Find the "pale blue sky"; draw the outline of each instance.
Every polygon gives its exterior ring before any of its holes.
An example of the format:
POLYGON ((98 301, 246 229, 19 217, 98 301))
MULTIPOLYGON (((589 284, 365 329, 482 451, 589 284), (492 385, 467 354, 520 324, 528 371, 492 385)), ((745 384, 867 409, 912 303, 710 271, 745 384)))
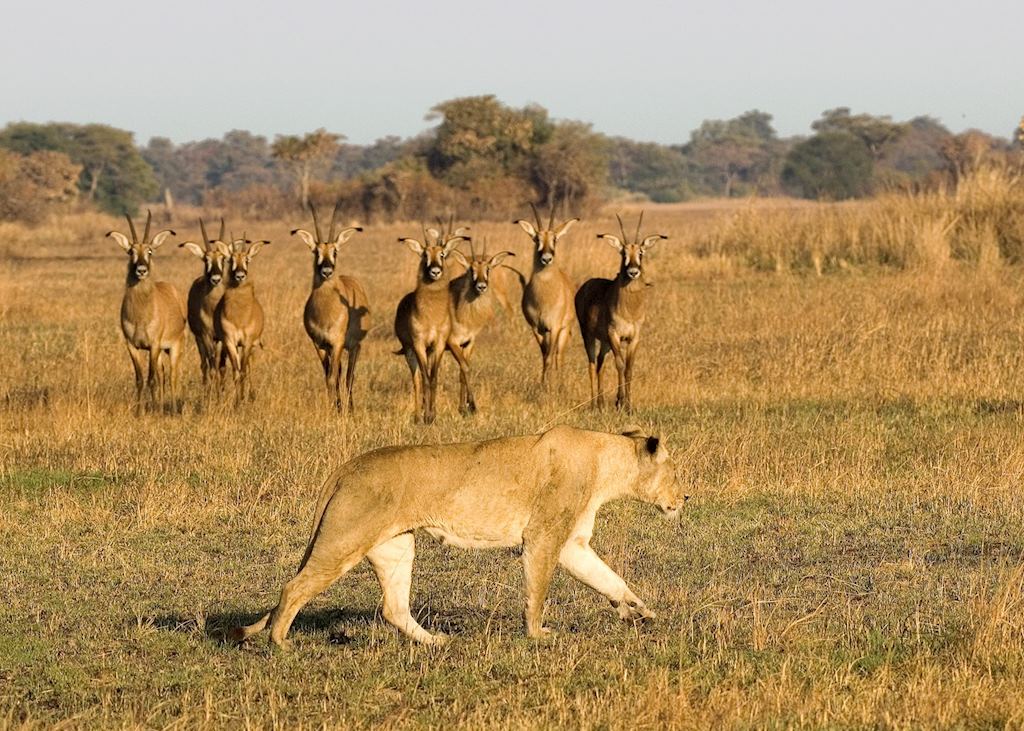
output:
POLYGON ((156 2, 7 0, 0 9, 0 125, 13 120, 103 122, 135 131, 140 143, 157 134, 181 141, 220 135, 237 127, 270 136, 325 127, 361 144, 389 134, 409 136, 432 126, 423 118, 433 104, 457 96, 492 93, 511 105, 539 102, 557 117, 586 120, 601 132, 663 142, 682 142, 704 118, 727 118, 756 107, 771 113, 781 134, 803 133, 824 109, 839 106, 904 119, 921 114, 933 114, 956 132, 974 126, 1007 138, 1024 112, 1024 1, 912 2, 904 0, 664 2, 644 0, 616 3, 525 0, 519 3, 451 0, 412 3, 303 0, 285 3, 250 0, 156 2))

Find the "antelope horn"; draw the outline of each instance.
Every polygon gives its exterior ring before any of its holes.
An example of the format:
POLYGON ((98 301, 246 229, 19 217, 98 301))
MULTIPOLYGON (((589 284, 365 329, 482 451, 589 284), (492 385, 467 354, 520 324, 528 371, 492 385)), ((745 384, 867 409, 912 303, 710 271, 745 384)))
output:
POLYGON ((640 243, 639 235, 640 237, 641 226, 644 214, 643 208, 640 213, 636 229, 636 233, 634 239, 634 243, 640 243))
POLYGON ((471 256, 474 260, 476 257, 475 246, 473 241, 470 237, 469 243, 470 243, 471 252, 471 256))
POLYGON ((314 223, 314 227, 316 235, 317 242, 322 244, 323 240, 322 233, 320 226, 316 209, 314 204, 310 201, 309 205, 312 215, 314 223))
POLYGON ((451 212, 449 216, 449 220, 448 224, 447 235, 450 236, 454 233, 454 212, 451 212))
POLYGON ((336 218, 338 210, 340 203, 340 199, 336 201, 332 214, 332 215, 328 237, 329 241, 334 241, 334 236, 336 224, 336 218))
POLYGON ((139 243, 136 230, 132 219, 130 215, 126 214, 125 216, 129 225, 130 231, 134 245, 135 244, 139 243))
POLYGON ((210 240, 209 240, 203 219, 200 216, 199 220, 199 224, 201 231, 202 238, 204 243, 204 247, 208 249, 209 248, 210 240))
POLYGON ((628 238, 625 232, 623 220, 621 216, 617 213, 615 214, 619 224, 623 243, 628 242, 628 238))
POLYGON ((144 231, 143 242, 144 244, 149 242, 149 237, 152 217, 151 210, 147 208, 147 218, 145 227, 144 231))
POLYGON ((226 224, 223 215, 220 219, 220 228, 218 238, 218 240, 223 241, 226 233, 226 224))
POLYGON ((534 203, 531 200, 530 204, 529 204, 533 212, 537 226, 538 231, 542 229, 542 226, 540 218, 539 213, 534 203))
POLYGON ((550 211, 548 228, 549 230, 553 229, 555 216, 557 205, 557 199, 553 199, 550 211))

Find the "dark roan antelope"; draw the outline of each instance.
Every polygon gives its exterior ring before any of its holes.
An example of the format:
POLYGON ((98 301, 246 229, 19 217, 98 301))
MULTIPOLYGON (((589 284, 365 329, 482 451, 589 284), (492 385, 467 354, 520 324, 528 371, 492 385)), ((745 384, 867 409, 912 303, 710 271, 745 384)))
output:
POLYGON ((622 237, 611 234, 598 234, 598 238, 606 239, 620 254, 620 268, 615 279, 593 278, 584 283, 575 295, 575 308, 587 356, 592 400, 597 407, 602 407, 601 372, 607 352, 612 353, 617 371, 616 407, 631 411, 633 371, 642 329, 646 316, 646 289, 648 285, 644 278, 643 259, 647 251, 659 240, 668 239, 664 234, 653 234, 640 239, 643 212, 641 212, 632 242, 628 240, 621 216, 617 216, 622 237))
POLYGON ((369 311, 368 298, 362 285, 355 279, 337 272, 339 250, 355 233, 363 231, 361 227, 353 226, 337 230, 337 204, 333 211, 327 237, 323 235, 315 207, 310 203, 314 232, 296 228, 290 234, 299 236, 313 253, 313 273, 312 288, 305 305, 303 316, 304 327, 315 348, 323 369, 328 395, 340 411, 354 408, 353 394, 356 368, 362 343, 369 329, 369 311), (348 352, 345 380, 346 398, 341 397, 342 351, 348 352))
POLYGON ((217 307, 225 291, 225 279, 230 261, 230 244, 224 240, 226 235, 224 218, 220 218, 220 234, 214 240, 208 236, 203 219, 198 219, 203 245, 190 241, 180 243, 178 248, 184 248, 203 261, 204 272, 194 280, 189 290, 187 302, 188 324, 194 336, 199 354, 203 387, 209 386, 211 377, 223 375, 219 365, 221 343, 216 339, 214 319, 217 307))
POLYGON ((132 217, 126 216, 132 240, 118 231, 110 231, 105 235, 114 239, 129 257, 125 289, 120 310, 121 327, 134 370, 136 386, 136 412, 141 413, 144 383, 148 386, 153 407, 165 408, 168 391, 173 408, 177 409, 178 367, 184 341, 186 315, 184 303, 178 290, 170 283, 152 280, 152 254, 175 232, 168 229, 159 232, 150 239, 152 215, 148 210, 143 237, 140 241, 132 217), (148 359, 148 374, 144 377, 148 359))

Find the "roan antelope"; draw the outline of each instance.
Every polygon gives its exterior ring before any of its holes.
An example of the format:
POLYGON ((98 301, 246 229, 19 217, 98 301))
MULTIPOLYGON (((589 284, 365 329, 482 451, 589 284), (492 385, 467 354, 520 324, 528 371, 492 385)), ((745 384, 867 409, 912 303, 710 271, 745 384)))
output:
MULTIPOLYGON (((493 274, 504 259, 515 254, 508 250, 489 256, 485 250, 478 255, 470 240, 471 258, 467 261, 457 249, 451 252, 466 268, 466 272, 451 280, 449 287, 452 307, 452 326, 450 339, 460 347, 467 363, 471 360, 477 338, 484 328, 495 318, 496 291, 492 284, 493 274)), ((468 393, 460 387, 460 408, 469 408, 468 393)))
POLYGON ((182 299, 177 289, 167 282, 154 282, 152 276, 152 254, 175 232, 169 229, 160 231, 150 239, 152 213, 148 211, 143 237, 139 240, 132 218, 126 215, 132 240, 118 231, 109 231, 106 236, 114 239, 129 256, 125 291, 122 301, 120 317, 122 330, 135 372, 136 390, 136 413, 141 412, 143 384, 148 384, 152 405, 163 407, 169 389, 173 407, 177 409, 178 365, 183 345, 186 315, 182 299), (149 362, 147 378, 143 377, 147 352, 149 362))
POLYGON ((224 281, 231 255, 230 247, 225 241, 225 223, 222 217, 219 236, 215 239, 208 238, 203 220, 198 220, 203 242, 202 246, 192 241, 181 242, 178 247, 184 248, 202 260, 204 265, 203 274, 194 280, 189 290, 187 303, 188 325, 194 336, 199 354, 203 386, 208 386, 211 377, 224 374, 220 371, 220 343, 216 340, 214 319, 217 307, 224 293, 226 285, 224 281))
POLYGON ((264 312, 256 297, 255 289, 249 274, 249 267, 252 260, 263 246, 271 243, 267 240, 251 241, 244 237, 231 243, 228 281, 223 295, 215 311, 215 336, 222 344, 221 362, 226 357, 231 361, 236 387, 238 403, 254 397, 249 379, 256 347, 263 347, 262 336, 264 325, 264 312))
POLYGON ((572 306, 573 286, 569 278, 554 262, 557 243, 580 218, 573 218, 555 226, 555 210, 552 206, 547 228, 543 227, 536 207, 531 203, 536 225, 524 219, 515 220, 535 243, 532 272, 528 281, 523 280, 522 311, 527 322, 531 328, 540 348, 542 359, 541 384, 547 386, 549 370, 560 368, 564 349, 571 335, 573 316, 572 306))
POLYGON ((394 329, 401 346, 398 353, 404 355, 412 376, 415 408, 422 408, 421 418, 424 423, 432 423, 436 415, 435 407, 439 368, 445 350, 449 348, 459 365, 461 390, 467 395, 459 408, 463 413, 475 411, 475 402, 469 382, 468 364, 460 346, 450 337, 452 332, 452 306, 449 284, 450 275, 448 257, 458 243, 469 239, 463 228, 447 234, 434 229, 425 230, 425 244, 413 238, 399 238, 399 243, 404 243, 420 258, 416 288, 401 299, 396 312, 394 329))
POLYGON ((616 279, 592 278, 585 282, 575 295, 575 307, 588 360, 592 401, 599 407, 603 405, 600 377, 605 357, 610 350, 613 355, 618 375, 615 407, 632 410, 631 391, 635 358, 646 313, 645 291, 647 286, 643 276, 643 258, 647 250, 659 240, 668 239, 664 234, 653 234, 639 239, 643 215, 641 211, 632 243, 629 243, 621 217, 617 216, 622 239, 612 234, 598 234, 598 239, 605 238, 622 255, 619 271, 616 279))
POLYGON ((310 203, 314 226, 314 233, 301 229, 295 229, 290 233, 300 237, 313 253, 313 276, 312 289, 305 306, 303 320, 306 331, 313 343, 322 365, 329 398, 333 398, 338 409, 342 411, 344 402, 350 410, 353 406, 353 390, 356 365, 362 342, 369 329, 369 311, 367 293, 356 279, 336 273, 338 250, 362 227, 347 227, 336 233, 337 204, 332 215, 328 236, 324 237, 319 224, 315 207, 310 203), (340 389, 342 366, 341 357, 343 349, 348 351, 348 362, 345 378, 347 402, 343 401, 340 389))

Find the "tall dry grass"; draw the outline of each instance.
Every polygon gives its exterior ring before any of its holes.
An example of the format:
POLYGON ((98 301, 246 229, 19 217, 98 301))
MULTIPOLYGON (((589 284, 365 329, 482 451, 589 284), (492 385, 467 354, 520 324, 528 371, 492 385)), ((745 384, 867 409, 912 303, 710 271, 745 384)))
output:
MULTIPOLYGON (((0 227, 0 727, 376 727, 841 728, 1020 727, 1024 722, 1020 567, 1024 555, 1022 290, 1013 247, 1019 245, 1019 184, 1005 177, 1006 190, 980 178, 943 197, 909 197, 838 206, 667 207, 649 210, 645 221, 672 236, 650 254, 652 305, 638 369, 635 416, 588 410, 583 348, 573 340, 562 386, 547 396, 536 388, 540 359, 519 313, 501 317, 479 346, 473 370, 482 413, 465 420, 455 412, 456 372, 446 365, 439 421, 429 429, 414 424, 406 366, 393 353, 390 319, 397 299, 412 286, 416 259, 394 241, 418 225, 374 226, 345 250, 341 268, 364 280, 376 323, 364 351, 353 416, 344 421, 331 409, 300 317, 310 278, 308 251, 286 234, 298 221, 278 221, 248 233, 275 240, 253 265, 255 284, 268 312, 266 352, 256 366, 256 403, 202 402, 194 349, 185 357, 186 404, 182 416, 131 415, 131 371, 117 326, 124 256, 101 234, 117 222, 97 215, 55 219, 39 227, 0 227), (300 558, 318 486, 335 465, 380 444, 457 440, 536 430, 560 421, 606 430, 634 421, 663 430, 694 496, 679 526, 666 525, 641 506, 612 505, 599 519, 593 545, 660 615, 651 627, 621 627, 605 603, 562 574, 551 589, 549 621, 562 635, 548 646, 523 639, 518 558, 506 552, 460 552, 418 538, 413 602, 423 622, 456 637, 441 651, 411 646, 381 622, 375 578, 362 566, 310 605, 296 623, 291 655, 223 646, 217 634, 267 607, 300 558)), ((607 217, 583 223, 560 249, 561 261, 575 281, 614 272, 617 255, 594 237, 615 222, 607 217)), ((184 289, 197 273, 194 259, 168 245, 156 255, 156 274, 184 289)), ((477 224, 476 236, 517 252, 517 267, 528 262, 528 241, 510 224, 477 224)))
POLYGON ((1004 168, 988 168, 964 176, 955 189, 912 194, 892 193, 873 199, 817 207, 767 210, 753 204, 740 209, 698 239, 697 252, 703 256, 732 258, 758 270, 815 271, 819 274, 854 267, 882 266, 903 269, 936 269, 953 259, 992 265, 995 252, 1006 261, 1019 262, 1024 251, 1024 187, 1019 174, 1004 168))

